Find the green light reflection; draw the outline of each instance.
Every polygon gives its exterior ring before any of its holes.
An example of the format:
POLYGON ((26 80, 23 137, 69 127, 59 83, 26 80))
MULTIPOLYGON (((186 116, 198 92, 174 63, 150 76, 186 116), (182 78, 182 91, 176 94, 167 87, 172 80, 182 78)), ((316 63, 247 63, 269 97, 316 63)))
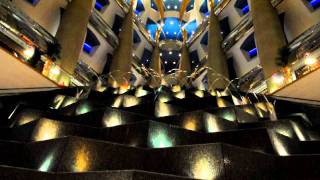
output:
POLYGON ((47 157, 43 163, 41 165, 39 169, 39 171, 46 172, 48 172, 50 170, 54 156, 52 153, 51 155, 47 157))
POLYGON ((160 129, 158 129, 154 131, 150 132, 150 137, 149 141, 150 141, 152 147, 155 148, 159 148, 172 147, 173 145, 172 139, 169 137, 166 130, 162 129, 158 128, 160 129))

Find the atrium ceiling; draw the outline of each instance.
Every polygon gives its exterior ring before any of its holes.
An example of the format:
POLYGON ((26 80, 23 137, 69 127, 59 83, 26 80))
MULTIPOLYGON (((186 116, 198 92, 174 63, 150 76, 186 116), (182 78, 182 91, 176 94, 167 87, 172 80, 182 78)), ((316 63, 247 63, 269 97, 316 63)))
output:
POLYGON ((160 40, 176 40, 183 41, 182 31, 183 29, 187 31, 188 38, 192 37, 192 36, 196 31, 198 27, 202 22, 204 18, 208 16, 210 12, 210 1, 212 1, 216 5, 220 0, 136 0, 134 6, 135 14, 139 17, 141 22, 144 24, 150 35, 154 40, 157 29, 161 29, 160 40))

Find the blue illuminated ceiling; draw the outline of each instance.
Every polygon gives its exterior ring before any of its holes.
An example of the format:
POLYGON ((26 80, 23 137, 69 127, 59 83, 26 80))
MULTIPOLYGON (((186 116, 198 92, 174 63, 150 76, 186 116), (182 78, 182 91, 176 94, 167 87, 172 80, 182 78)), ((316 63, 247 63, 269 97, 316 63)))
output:
POLYGON ((163 19, 163 22, 159 21, 157 24, 153 21, 149 18, 148 19, 146 25, 146 27, 152 38, 154 39, 156 31, 160 25, 161 23, 162 31, 160 35, 160 40, 164 40, 168 39, 173 40, 178 40, 182 41, 183 39, 182 32, 182 28, 183 28, 187 31, 188 37, 189 38, 194 34, 197 29, 198 25, 196 21, 197 20, 194 20, 186 24, 185 23, 180 21, 179 18, 173 17, 170 17, 163 19))
POLYGON ((148 31, 152 39, 155 39, 155 35, 158 28, 158 23, 154 22, 152 19, 148 18, 147 17, 146 28, 148 31))
MULTIPOLYGON (((151 17, 147 17, 146 24, 146 28, 149 33, 151 38, 154 40, 157 29, 160 28, 162 29, 160 36, 160 40, 178 40, 182 41, 183 39, 182 32, 182 28, 186 29, 189 38, 196 31, 198 24, 195 19, 187 23, 179 19, 179 13, 175 13, 170 15, 165 18, 158 21, 151 19, 151 17)), ((164 8, 166 12, 171 11, 180 11, 182 3, 182 0, 163 0, 164 8)), ((149 1, 152 3, 148 7, 145 5, 143 6, 142 0, 138 0, 137 3, 136 14, 140 14, 142 11, 147 12, 144 8, 149 8, 158 11, 158 8, 154 0, 149 1)), ((208 0, 200 0, 202 5, 201 12, 204 13, 208 13, 208 0)), ((196 1, 190 0, 186 11, 188 12, 194 9, 194 5, 196 1)))
POLYGON ((165 6, 165 10, 168 11, 172 10, 175 11, 179 11, 181 7, 181 4, 182 0, 163 0, 165 6))
MULTIPOLYGON (((145 22, 145 27, 149 33, 151 38, 154 39, 157 31, 159 28, 161 30, 160 37, 160 41, 165 40, 177 40, 182 41, 183 39, 182 30, 185 29, 189 39, 196 32, 199 25, 202 19, 210 14, 209 0, 190 0, 186 7, 185 13, 188 14, 181 19, 180 18, 180 12, 182 5, 182 0, 162 0, 163 4, 164 13, 162 15, 160 12, 161 8, 157 6, 157 1, 153 0, 136 0, 134 5, 135 9, 134 10, 140 22, 144 24, 145 22)), ((181 53, 180 50, 176 50, 163 48, 161 50, 161 54, 162 66, 165 73, 172 73, 171 69, 177 69, 179 66, 181 53)), ((145 47, 140 62, 145 66, 149 68, 152 57, 152 52, 145 47)), ((192 68, 198 67, 200 63, 200 58, 197 49, 189 54, 190 55, 192 68)), ((208 35, 207 33, 202 36, 200 41, 201 47, 205 48, 208 43, 208 35)), ((138 38, 138 35, 135 31, 134 38, 134 43, 139 43, 143 40, 138 38)), ((245 4, 246 0, 236 0, 241 2, 240 5, 245 4)), ((216 6, 220 0, 214 0, 216 6)), ((248 52, 250 57, 254 52, 253 51, 248 52)))
POLYGON ((165 18, 162 25, 162 31, 160 36, 160 40, 170 39, 177 40, 182 40, 182 37, 181 28, 183 24, 182 23, 178 18, 172 17, 168 17, 170 18, 165 18))

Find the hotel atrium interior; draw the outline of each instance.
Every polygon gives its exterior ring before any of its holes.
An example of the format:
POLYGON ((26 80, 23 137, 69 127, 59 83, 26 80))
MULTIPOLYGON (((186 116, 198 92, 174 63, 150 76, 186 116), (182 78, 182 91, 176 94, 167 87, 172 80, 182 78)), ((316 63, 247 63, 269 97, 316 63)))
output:
POLYGON ((0 180, 171 180, 206 179, 230 180, 249 179, 269 180, 280 179, 315 180, 320 179, 320 90, 320 0, 0 0, 0 180))

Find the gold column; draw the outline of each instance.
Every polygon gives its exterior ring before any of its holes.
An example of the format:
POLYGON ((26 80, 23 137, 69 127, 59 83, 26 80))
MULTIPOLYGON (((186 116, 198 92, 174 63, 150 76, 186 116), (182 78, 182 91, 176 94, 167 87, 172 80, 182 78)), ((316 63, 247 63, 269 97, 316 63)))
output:
POLYGON ((224 88, 227 84, 227 81, 223 79, 228 77, 228 70, 227 61, 224 50, 223 49, 221 45, 223 39, 221 33, 219 21, 218 17, 215 14, 213 9, 212 7, 211 13, 209 19, 208 41, 208 56, 207 60, 208 74, 208 78, 209 90, 220 89, 224 88))
POLYGON ((124 19, 121 32, 120 31, 119 38, 119 46, 115 51, 114 56, 112 60, 110 71, 111 72, 114 79, 109 79, 110 84, 114 87, 126 87, 130 84, 128 84, 130 76, 132 59, 133 49, 132 51, 133 41, 133 9, 132 4, 131 6, 128 13, 124 19))
POLYGON ((80 54, 83 48, 84 41, 86 36, 87 28, 93 5, 93 0, 72 0, 68 5, 61 19, 60 25, 58 29, 56 37, 61 45, 61 58, 57 63, 70 74, 74 74, 75 68, 79 59, 80 54))
POLYGON ((191 63, 189 55, 189 51, 187 45, 187 34, 186 30, 183 30, 183 42, 181 50, 180 65, 179 64, 178 81, 179 81, 181 86, 185 85, 186 82, 185 77, 189 75, 191 72, 191 63))
POLYGON ((270 0, 250 0, 250 13, 252 17, 255 35, 255 40, 258 51, 259 58, 266 78, 270 77, 278 68, 276 64, 276 60, 279 56, 279 50, 286 45, 286 41, 285 37, 278 14, 275 8, 271 4, 270 0))
POLYGON ((156 33, 155 40, 156 40, 156 44, 153 51, 151 65, 150 65, 152 77, 151 78, 150 86, 153 88, 156 88, 160 86, 161 84, 161 75, 162 77, 161 64, 160 52, 159 43, 159 39, 161 31, 161 29, 158 29, 156 33))

